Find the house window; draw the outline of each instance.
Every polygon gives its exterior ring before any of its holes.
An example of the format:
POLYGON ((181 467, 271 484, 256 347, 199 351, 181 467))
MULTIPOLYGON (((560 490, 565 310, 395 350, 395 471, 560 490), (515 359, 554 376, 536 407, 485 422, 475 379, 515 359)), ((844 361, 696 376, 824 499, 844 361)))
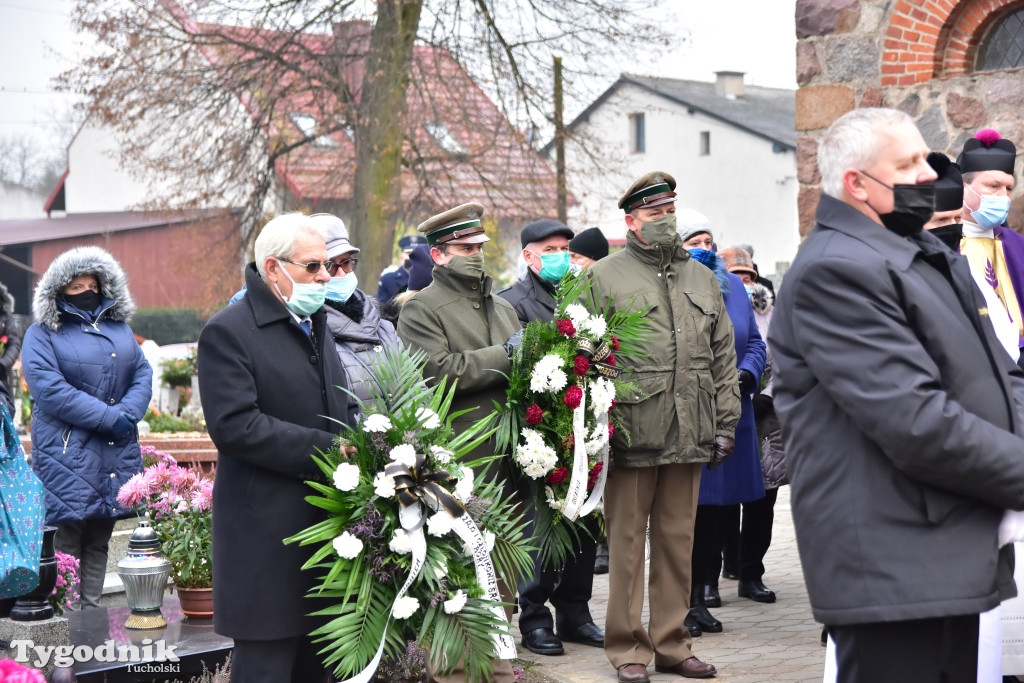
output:
POLYGON ((645 153, 645 113, 636 113, 629 116, 630 128, 630 142, 632 153, 645 153))
POLYGON ((995 23, 982 40, 979 46, 976 67, 976 71, 987 71, 1016 68, 1024 65, 1024 7, 1007 15, 995 23))
POLYGON ((329 136, 325 135, 316 136, 317 128, 316 120, 313 116, 302 113, 290 113, 290 118, 303 135, 308 138, 314 138, 314 147, 321 148, 332 148, 336 146, 334 142, 329 136))
POLYGON ((424 128, 444 150, 454 155, 465 155, 467 150, 456 140, 449 130, 444 124, 436 123, 426 123, 424 128))
POLYGON ((700 156, 706 156, 710 155, 710 131, 700 131, 700 141, 699 152, 700 156))

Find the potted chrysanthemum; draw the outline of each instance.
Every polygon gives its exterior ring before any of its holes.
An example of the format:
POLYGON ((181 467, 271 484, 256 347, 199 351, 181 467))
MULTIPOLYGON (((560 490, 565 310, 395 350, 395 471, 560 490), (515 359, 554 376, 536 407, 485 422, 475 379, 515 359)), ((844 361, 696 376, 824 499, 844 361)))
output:
POLYGON ((171 575, 186 617, 212 618, 212 503, 213 481, 204 477, 195 470, 179 466, 169 454, 160 452, 151 446, 143 446, 144 461, 152 461, 144 470, 127 481, 119 491, 118 500, 124 507, 137 509, 142 514, 147 514, 161 542, 162 552, 172 564, 171 575))

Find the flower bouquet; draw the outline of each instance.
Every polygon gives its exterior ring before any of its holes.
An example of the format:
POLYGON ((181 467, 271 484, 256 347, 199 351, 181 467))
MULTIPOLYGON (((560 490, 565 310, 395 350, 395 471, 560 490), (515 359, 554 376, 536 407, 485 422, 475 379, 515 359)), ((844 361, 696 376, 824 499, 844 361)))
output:
POLYGON ((79 597, 78 592, 80 561, 72 555, 56 551, 55 556, 57 564, 57 579, 53 590, 48 598, 49 604, 53 608, 55 616, 61 616, 66 608, 78 601, 79 597))
POLYGON ((147 513, 161 542, 162 552, 172 564, 171 577, 178 588, 212 588, 212 503, 213 481, 203 477, 193 470, 179 466, 173 457, 150 446, 142 446, 143 463, 152 463, 122 485, 117 497, 118 503, 127 508, 135 508, 141 513, 147 513))
POLYGON ((492 435, 483 421, 454 435, 450 422, 463 412, 448 413, 455 389, 444 381, 429 389, 421 377, 427 356, 402 352, 387 355, 373 370, 380 396, 360 406, 362 417, 355 427, 345 426, 335 449, 314 458, 325 476, 325 482, 308 482, 317 493, 306 500, 326 511, 328 518, 285 541, 318 546, 305 568, 321 572, 320 584, 311 596, 331 599, 334 604, 316 614, 332 619, 313 633, 338 677, 350 681, 368 681, 383 660, 398 660, 407 651, 407 634, 426 651, 431 668, 440 675, 451 671, 461 659, 473 680, 483 680, 490 674, 493 659, 516 656, 498 592, 499 579, 511 583, 516 572, 527 568, 529 547, 523 542, 524 524, 500 482, 473 476, 494 457, 467 461, 462 458, 492 435))
POLYGON ((639 347, 646 334, 645 310, 619 311, 609 316, 596 311, 597 305, 583 306, 588 280, 567 275, 558 288, 553 322, 533 321, 526 326, 519 349, 512 359, 506 405, 495 404, 497 420, 497 452, 509 452, 526 477, 537 481, 534 539, 546 564, 561 566, 579 530, 576 521, 594 511, 600 503, 607 473, 610 438, 614 429, 613 411, 619 391, 636 391, 636 387, 622 378, 614 353, 621 351, 635 357, 644 355, 639 347))

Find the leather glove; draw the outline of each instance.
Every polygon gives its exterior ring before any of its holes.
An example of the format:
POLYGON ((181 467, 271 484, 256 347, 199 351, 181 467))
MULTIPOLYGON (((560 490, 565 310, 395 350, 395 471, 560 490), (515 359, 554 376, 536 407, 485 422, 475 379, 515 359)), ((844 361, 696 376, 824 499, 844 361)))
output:
POLYGON ((716 436, 713 450, 710 461, 708 463, 707 467, 709 471, 718 467, 724 463, 732 454, 735 448, 735 442, 733 438, 724 436, 716 436))
POLYGON ((503 347, 510 359, 513 356, 516 350, 521 344, 524 331, 525 330, 521 329, 511 336, 504 342, 503 347))
POLYGON ((131 434, 135 427, 135 421, 133 421, 132 416, 129 412, 121 412, 113 426, 111 432, 116 441, 124 441, 131 434))
POLYGON ((751 394, 758 390, 756 378, 747 369, 742 369, 738 371, 739 384, 740 390, 742 394, 751 394))
POLYGON ((774 411, 773 398, 763 394, 757 394, 752 398, 755 421, 759 423, 766 417, 770 415, 774 411))

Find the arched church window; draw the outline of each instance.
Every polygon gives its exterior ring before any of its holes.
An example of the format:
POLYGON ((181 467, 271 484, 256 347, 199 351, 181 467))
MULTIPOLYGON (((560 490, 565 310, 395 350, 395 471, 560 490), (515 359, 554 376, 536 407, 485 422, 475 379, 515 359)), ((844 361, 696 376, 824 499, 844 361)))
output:
POLYGON ((1024 6, 1011 12, 995 23, 983 38, 978 48, 975 71, 989 71, 1024 67, 1024 6))

